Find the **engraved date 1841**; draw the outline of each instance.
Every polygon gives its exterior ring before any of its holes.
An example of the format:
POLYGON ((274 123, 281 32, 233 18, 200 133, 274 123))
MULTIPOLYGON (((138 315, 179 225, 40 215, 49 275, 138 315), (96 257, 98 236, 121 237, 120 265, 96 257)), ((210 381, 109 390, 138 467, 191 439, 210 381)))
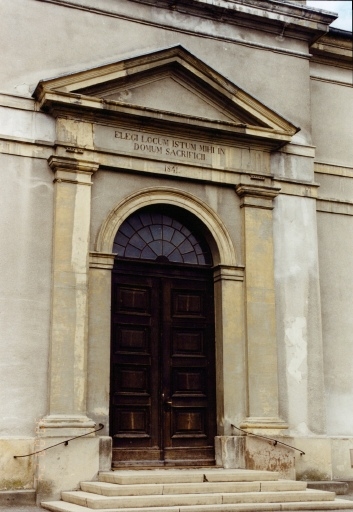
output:
POLYGON ((165 166, 165 172, 171 174, 180 174, 180 170, 179 170, 177 165, 167 164, 165 166))

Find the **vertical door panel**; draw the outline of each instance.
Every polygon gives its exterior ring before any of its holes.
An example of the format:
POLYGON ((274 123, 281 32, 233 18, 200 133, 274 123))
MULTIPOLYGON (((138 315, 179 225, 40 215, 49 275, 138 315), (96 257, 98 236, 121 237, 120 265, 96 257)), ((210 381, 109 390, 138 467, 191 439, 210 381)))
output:
POLYGON ((160 434, 158 425, 159 403, 158 387, 156 378, 158 383, 159 296, 158 283, 153 277, 134 276, 114 273, 113 280, 112 325, 111 408, 111 432, 113 436, 115 449, 122 449, 118 455, 124 460, 144 459, 149 460, 160 459, 159 447, 160 443, 160 434))
POLYGON ((214 340, 213 283, 208 277, 194 279, 188 278, 173 278, 165 280, 163 290, 164 301, 163 318, 164 361, 163 368, 163 381, 168 398, 164 422, 165 461, 194 460, 196 464, 204 464, 207 460, 212 461, 214 457, 213 448, 215 431, 214 384, 214 340))

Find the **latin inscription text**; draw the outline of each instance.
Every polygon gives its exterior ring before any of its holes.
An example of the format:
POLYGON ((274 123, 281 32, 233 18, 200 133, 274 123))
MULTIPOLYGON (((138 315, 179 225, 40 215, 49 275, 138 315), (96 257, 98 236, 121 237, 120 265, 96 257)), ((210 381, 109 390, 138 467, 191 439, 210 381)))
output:
POLYGON ((132 142, 131 150, 141 153, 184 159, 202 162, 211 155, 216 154, 221 155, 225 155, 225 149, 219 146, 197 142, 144 134, 123 130, 115 130, 115 138, 125 142, 132 142))

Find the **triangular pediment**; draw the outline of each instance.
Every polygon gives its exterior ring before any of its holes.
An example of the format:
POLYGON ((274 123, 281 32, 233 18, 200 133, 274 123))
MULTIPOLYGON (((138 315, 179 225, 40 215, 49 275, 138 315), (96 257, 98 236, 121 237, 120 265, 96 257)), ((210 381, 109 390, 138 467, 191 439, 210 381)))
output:
POLYGON ((122 112, 125 116, 146 117, 161 122, 185 124, 206 129, 216 129, 286 143, 298 131, 297 127, 210 67, 179 45, 174 47, 123 60, 119 62, 57 78, 40 81, 33 95, 39 101, 41 108, 48 110, 58 109, 60 105, 74 109, 107 111, 111 117, 112 112, 122 112))
POLYGON ((95 95, 102 98, 167 112, 195 117, 199 117, 221 121, 229 121, 238 123, 242 122, 240 118, 236 116, 234 112, 230 112, 224 109, 218 104, 217 100, 213 99, 206 94, 202 94, 200 90, 191 84, 190 81, 184 80, 175 73, 171 72, 156 77, 154 75, 147 80, 138 80, 135 84, 133 80, 128 84, 121 84, 114 87, 106 87, 99 90, 95 91, 95 95))

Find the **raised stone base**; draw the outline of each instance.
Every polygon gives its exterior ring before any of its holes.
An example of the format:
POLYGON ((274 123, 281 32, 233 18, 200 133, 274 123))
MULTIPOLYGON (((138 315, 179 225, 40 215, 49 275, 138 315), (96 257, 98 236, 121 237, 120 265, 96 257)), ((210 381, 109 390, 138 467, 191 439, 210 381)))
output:
POLYGON ((99 471, 110 471, 112 466, 112 438, 108 436, 99 436, 99 471))
POLYGON ((295 470, 295 457, 293 450, 279 444, 275 445, 273 441, 263 439, 250 436, 220 436, 216 438, 215 446, 216 452, 216 461, 217 465, 227 468, 262 470, 274 471, 278 472, 281 478, 288 479, 295 479, 296 475, 295 470))
POLYGON ((4 491, 0 491, 0 507, 9 507, 28 506, 35 505, 36 497, 36 493, 34 489, 30 489, 28 490, 20 490, 4 491))
POLYGON ((258 438, 250 435, 240 436, 219 436, 215 438, 216 459, 217 465, 226 468, 236 468, 277 471, 282 478, 310 481, 328 481, 337 480, 346 481, 353 480, 353 468, 351 463, 350 452, 353 448, 353 438, 331 438, 323 436, 314 437, 284 436, 274 437, 279 441, 287 444, 298 450, 275 443, 269 439, 258 438), (300 454, 299 449, 305 454, 300 454))
MULTIPOLYGON (((78 488, 80 481, 85 480, 96 480, 99 470, 99 451, 100 437, 89 437, 70 441, 68 445, 61 444, 41 453, 36 456, 37 462, 36 473, 37 503, 49 499, 49 500, 60 499, 61 491, 70 489, 74 490, 78 488)), ((55 438, 51 437, 47 439, 41 439, 41 450, 47 446, 51 446, 64 440, 63 438, 55 438)))

